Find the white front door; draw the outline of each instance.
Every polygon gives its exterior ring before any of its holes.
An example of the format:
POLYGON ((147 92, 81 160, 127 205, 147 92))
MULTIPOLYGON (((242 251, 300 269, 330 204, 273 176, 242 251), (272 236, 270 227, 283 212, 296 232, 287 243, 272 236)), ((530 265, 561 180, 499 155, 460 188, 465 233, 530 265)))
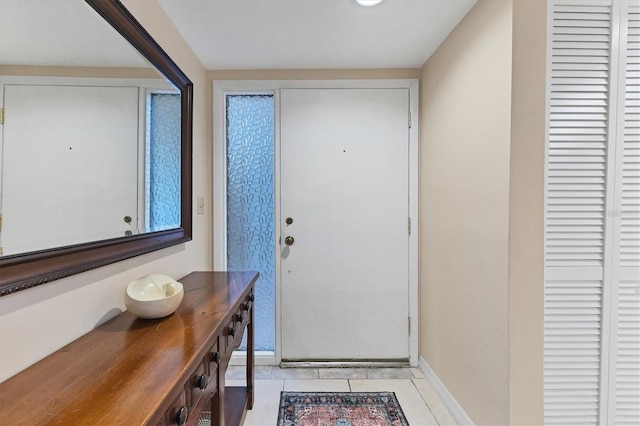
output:
POLYGON ((409 89, 282 89, 281 94, 281 239, 282 361, 314 360, 409 360, 409 276, 408 194, 409 126, 409 89))
POLYGON ((6 85, 4 97, 5 117, 2 162, 2 245, 6 255, 124 236, 127 231, 137 233, 138 161, 138 88, 130 87, 51 86, 39 85, 6 85), (125 216, 131 217, 131 223, 125 222, 125 216))

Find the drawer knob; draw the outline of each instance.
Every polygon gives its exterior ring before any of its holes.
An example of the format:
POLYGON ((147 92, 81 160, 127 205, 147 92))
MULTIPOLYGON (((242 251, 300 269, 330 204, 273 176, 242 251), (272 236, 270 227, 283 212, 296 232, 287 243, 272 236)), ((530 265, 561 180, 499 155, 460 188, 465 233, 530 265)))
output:
POLYGON ((196 387, 202 390, 203 390, 206 388, 208 380, 208 378, 206 374, 201 374, 196 380, 196 387))
POLYGON ((220 361, 220 356, 219 352, 213 352, 215 353, 211 353, 211 361, 214 363, 218 364, 220 361))
POLYGON ((183 406, 175 413, 174 418, 174 422, 180 426, 182 426, 186 423, 188 416, 188 408, 185 406, 183 406))

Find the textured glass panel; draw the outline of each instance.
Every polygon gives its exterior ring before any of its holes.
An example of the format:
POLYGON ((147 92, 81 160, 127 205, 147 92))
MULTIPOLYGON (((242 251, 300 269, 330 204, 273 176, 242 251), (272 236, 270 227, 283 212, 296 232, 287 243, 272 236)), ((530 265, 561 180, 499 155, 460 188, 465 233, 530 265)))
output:
POLYGON ((227 96, 227 263, 229 271, 250 270, 258 271, 261 275, 255 286, 255 311, 254 338, 255 350, 273 351, 275 347, 274 232, 274 109, 273 96, 227 96))
POLYGON ((149 110, 149 140, 147 156, 148 167, 147 184, 147 227, 149 231, 154 231, 174 228, 180 226, 180 186, 181 146, 180 142, 181 130, 181 96, 177 94, 152 93, 150 97, 149 110))

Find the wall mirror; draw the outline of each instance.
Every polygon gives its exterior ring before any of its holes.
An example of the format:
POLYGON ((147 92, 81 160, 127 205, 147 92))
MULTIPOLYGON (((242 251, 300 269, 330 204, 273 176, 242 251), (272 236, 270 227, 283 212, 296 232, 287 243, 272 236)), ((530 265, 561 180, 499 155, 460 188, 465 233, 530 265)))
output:
POLYGON ((0 97, 4 115, 1 137, 0 178, 0 296, 183 242, 191 240, 191 180, 192 84, 188 78, 118 0, 36 0, 0 2, 0 97))

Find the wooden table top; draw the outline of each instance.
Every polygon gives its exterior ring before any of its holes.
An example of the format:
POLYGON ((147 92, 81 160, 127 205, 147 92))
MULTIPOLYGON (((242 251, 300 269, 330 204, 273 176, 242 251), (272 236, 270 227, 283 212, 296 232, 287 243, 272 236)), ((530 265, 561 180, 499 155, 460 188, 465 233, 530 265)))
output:
POLYGON ((139 319, 128 312, 124 312, 18 374, 0 384, 0 425, 24 424, 109 425, 130 425, 147 423, 154 412, 165 409, 178 395, 177 387, 186 382, 192 360, 203 358, 214 336, 225 325, 221 322, 229 313, 235 311, 258 276, 256 272, 194 272, 179 280, 183 284, 185 293, 182 303, 174 314, 161 319, 139 319))

